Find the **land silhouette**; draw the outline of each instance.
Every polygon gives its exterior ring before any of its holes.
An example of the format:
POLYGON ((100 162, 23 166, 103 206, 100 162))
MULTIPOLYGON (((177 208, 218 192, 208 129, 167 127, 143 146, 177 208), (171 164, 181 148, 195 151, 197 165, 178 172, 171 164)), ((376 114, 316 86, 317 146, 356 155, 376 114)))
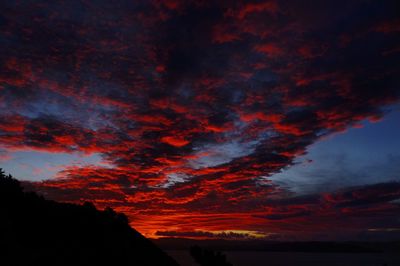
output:
POLYGON ((129 225, 127 216, 110 208, 99 210, 90 202, 86 202, 81 205, 68 203, 62 203, 49 200, 33 192, 25 192, 19 181, 10 175, 6 175, 0 167, 0 265, 10 266, 29 265, 50 265, 54 266, 81 265, 137 265, 150 266, 154 265, 175 266, 180 265, 162 250, 187 250, 199 266, 233 266, 221 251, 305 252, 342 253, 365 253, 394 252, 399 250, 400 242, 325 242, 284 242, 249 240, 239 241, 232 241, 220 239, 211 240, 203 240, 172 238, 147 239, 129 225))
POLYGON ((129 226, 127 217, 123 213, 118 213, 110 208, 100 211, 91 203, 86 202, 82 205, 63 203, 47 200, 33 192, 24 192, 18 180, 14 179, 11 175, 6 175, 0 168, 0 208, 1 212, 0 227, 0 265, 8 266, 15 265, 33 265, 37 266, 50 265, 55 266, 60 265, 134 265, 153 266, 157 265, 170 266, 178 266, 176 262, 153 243, 129 226))

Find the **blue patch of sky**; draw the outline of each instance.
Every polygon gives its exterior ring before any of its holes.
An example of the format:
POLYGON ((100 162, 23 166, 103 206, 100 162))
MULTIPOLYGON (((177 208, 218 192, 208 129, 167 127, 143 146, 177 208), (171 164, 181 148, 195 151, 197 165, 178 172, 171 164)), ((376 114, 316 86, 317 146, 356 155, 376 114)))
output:
POLYGON ((77 153, 54 153, 34 151, 17 151, 9 154, 10 158, 2 161, 1 166, 6 172, 11 174, 16 178, 20 180, 38 181, 55 178, 58 172, 63 170, 68 167, 73 166, 81 166, 94 165, 104 167, 109 167, 111 166, 104 162, 99 154, 84 155, 77 153))
POLYGON ((169 173, 171 174, 167 174, 167 181, 162 184, 156 187, 164 188, 168 188, 174 186, 175 184, 182 183, 189 181, 191 177, 188 175, 184 173, 169 173))
POLYGON ((89 103, 87 102, 83 104, 75 99, 68 98, 51 91, 46 91, 41 93, 31 101, 22 106, 20 106, 17 112, 21 115, 32 119, 44 116, 51 116, 68 123, 79 124, 89 129, 96 130, 99 128, 107 126, 114 126, 110 120, 103 118, 114 111, 115 111, 115 107, 106 105, 100 105, 96 103, 89 103))
POLYGON ((281 172, 266 178, 281 186, 286 188, 299 194, 312 193, 325 191, 327 192, 347 187, 356 186, 360 186, 384 182, 400 181, 400 112, 398 107, 386 115, 381 122, 373 123, 366 120, 361 122, 363 128, 351 128, 343 133, 337 133, 321 140, 308 147, 306 155, 301 156, 296 159, 296 164, 281 171, 281 172))
POLYGON ((189 160, 189 165, 195 169, 198 169, 208 167, 212 167, 227 163, 228 163, 234 159, 249 155, 249 154, 253 153, 256 147, 259 142, 258 140, 246 142, 240 142, 234 139, 234 141, 222 143, 214 144, 210 144, 200 147, 193 149, 199 153, 206 153, 207 155, 199 157, 195 159, 189 160))

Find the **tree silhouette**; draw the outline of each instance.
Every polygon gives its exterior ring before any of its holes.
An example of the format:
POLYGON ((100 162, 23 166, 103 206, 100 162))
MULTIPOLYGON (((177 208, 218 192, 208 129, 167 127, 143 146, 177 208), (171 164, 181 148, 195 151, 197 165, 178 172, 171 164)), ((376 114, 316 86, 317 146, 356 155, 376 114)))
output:
POLYGON ((232 264, 227 261, 225 255, 218 251, 215 251, 207 249, 200 248, 199 246, 192 246, 190 249, 190 253, 194 260, 202 266, 232 266, 232 264))

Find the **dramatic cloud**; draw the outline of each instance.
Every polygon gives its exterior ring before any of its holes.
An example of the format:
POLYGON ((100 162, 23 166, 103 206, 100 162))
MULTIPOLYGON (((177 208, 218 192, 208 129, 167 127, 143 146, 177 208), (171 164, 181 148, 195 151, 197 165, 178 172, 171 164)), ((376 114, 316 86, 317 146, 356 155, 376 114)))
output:
POLYGON ((135 227, 149 236, 184 235, 194 232, 200 237, 239 237, 234 230, 286 234, 294 237, 296 229, 310 233, 312 227, 322 231, 329 225, 334 229, 344 225, 355 232, 388 226, 399 227, 398 213, 399 185, 384 183, 331 194, 312 194, 300 199, 290 191, 271 181, 271 176, 294 164, 297 157, 304 154, 308 146, 333 133, 356 127, 364 120, 378 122, 384 115, 387 107, 399 101, 400 69, 400 37, 397 1, 299 1, 295 0, 247 1, 123 1, 116 3, 101 1, 1 1, 0 3, 0 161, 13 160, 12 154, 19 151, 43 152, 81 156, 101 156, 102 163, 66 166, 51 179, 25 185, 57 200, 76 202, 91 200, 99 207, 110 206, 127 213, 135 227), (347 223, 360 218, 364 219, 358 223, 347 223))

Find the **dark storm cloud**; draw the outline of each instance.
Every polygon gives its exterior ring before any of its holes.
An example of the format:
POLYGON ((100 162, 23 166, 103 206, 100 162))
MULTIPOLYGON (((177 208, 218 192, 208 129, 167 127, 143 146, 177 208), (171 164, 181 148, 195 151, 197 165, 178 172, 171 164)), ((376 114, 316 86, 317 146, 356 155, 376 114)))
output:
MULTIPOLYGON (((111 167, 70 167, 61 172, 59 178, 31 185, 54 198, 69 201, 89 199, 102 206, 110 204, 136 217, 147 217, 143 208, 155 207, 164 209, 157 215, 152 214, 159 223, 158 227, 172 228, 171 213, 189 214, 194 206, 197 211, 222 215, 226 212, 237 218, 246 215, 281 220, 309 217, 309 209, 279 210, 274 214, 263 209, 264 198, 283 198, 291 193, 268 182, 268 177, 293 164, 296 157, 305 153, 306 147, 322 137, 355 125, 365 119, 376 121, 384 115, 383 108, 399 100, 399 47, 400 39, 397 15, 398 1, 373 2, 369 1, 309 1, 268 1, 211 2, 203 1, 124 1, 116 3, 83 1, 52 2, 48 1, 2 1, 0 21, 0 67, 0 136, 1 146, 10 151, 31 149, 53 152, 69 152, 98 153, 111 167)), ((195 225, 221 230, 200 217, 195 225)), ((140 218, 136 218, 139 228, 154 233, 154 228, 147 227, 140 218)), ((254 222, 237 225, 241 228, 254 228, 254 222)))
POLYGON ((292 218, 307 216, 310 214, 308 211, 293 211, 295 212, 287 213, 275 213, 261 217, 259 218, 264 218, 270 220, 286 220, 292 218))
MULTIPOLYGON (((337 212, 341 213, 340 219, 343 221, 360 216, 360 223, 370 223, 370 221, 365 221, 364 218, 369 216, 373 210, 378 215, 374 218, 376 222, 390 222, 392 226, 396 227, 400 224, 394 211, 399 209, 399 205, 394 202, 400 198, 400 182, 390 182, 356 187, 352 187, 323 194, 311 194, 303 196, 276 200, 271 200, 264 202, 264 207, 272 213, 263 216, 257 215, 254 217, 270 220, 302 219, 306 218, 308 222, 317 222, 328 217, 333 218, 329 223, 334 223, 337 212), (387 219, 386 215, 393 219, 387 219)), ((326 226, 328 221, 323 221, 326 226)))

